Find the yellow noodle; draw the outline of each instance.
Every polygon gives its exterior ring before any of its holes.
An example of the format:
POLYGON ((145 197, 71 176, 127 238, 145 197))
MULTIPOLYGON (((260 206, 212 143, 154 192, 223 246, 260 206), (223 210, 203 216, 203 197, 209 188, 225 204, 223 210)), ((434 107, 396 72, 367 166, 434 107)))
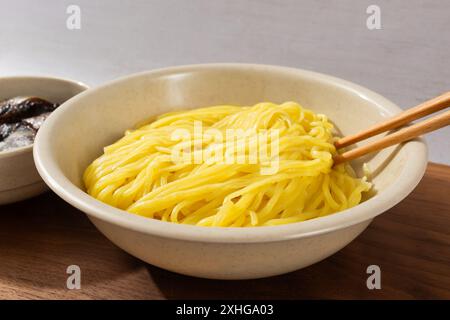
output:
MULTIPOLYGON (((86 189, 89 194, 103 202, 135 214, 164 221, 202 226, 241 227, 272 226, 303 221, 338 212, 359 204, 363 194, 371 188, 365 177, 358 179, 348 164, 342 164, 333 168, 332 156, 336 153, 333 143, 333 126, 324 115, 316 114, 294 102, 287 102, 282 104, 260 103, 250 107, 243 107, 224 105, 165 114, 135 130, 128 130, 123 138, 104 148, 104 154, 95 160, 86 170, 83 177, 86 189), (258 148, 263 147, 256 135, 240 135, 234 140, 226 135, 227 129, 252 130, 277 130, 278 153, 276 158, 272 154, 266 160, 248 161, 252 142, 258 148), (199 162, 174 163, 171 156, 176 148, 195 147, 192 157, 222 153, 224 161, 210 161, 214 158, 204 158, 199 162), (199 134, 194 127, 199 121, 202 125, 202 130, 213 129, 225 138, 220 141, 214 141, 213 136, 199 134), (172 133, 179 128, 190 133, 192 140, 182 142, 172 139, 172 133), (225 162, 225 156, 234 157, 239 150, 231 148, 236 144, 245 146, 239 151, 244 153, 243 161, 225 162), (278 161, 277 170, 268 174, 262 172, 274 159, 278 161)), ((265 143, 269 145, 276 137, 268 137, 265 143)))

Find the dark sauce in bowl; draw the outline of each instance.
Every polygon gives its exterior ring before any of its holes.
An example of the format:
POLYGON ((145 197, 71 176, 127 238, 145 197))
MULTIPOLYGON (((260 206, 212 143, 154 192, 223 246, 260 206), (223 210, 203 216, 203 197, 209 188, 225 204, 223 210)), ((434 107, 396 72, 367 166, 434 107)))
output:
POLYGON ((32 145, 37 132, 45 120, 59 105, 37 97, 15 97, 10 99, 0 102, 0 152, 7 151, 18 148, 32 145))

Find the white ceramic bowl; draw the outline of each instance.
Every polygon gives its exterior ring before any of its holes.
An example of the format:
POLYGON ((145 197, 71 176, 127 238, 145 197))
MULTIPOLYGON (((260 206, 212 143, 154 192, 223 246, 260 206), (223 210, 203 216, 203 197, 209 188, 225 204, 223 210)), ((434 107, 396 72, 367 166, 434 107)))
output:
MULTIPOLYGON (((377 194, 356 207, 336 214, 299 223, 270 227, 244 228, 211 228, 181 225, 136 216, 97 201, 84 192, 81 177, 86 166, 102 153, 102 148, 122 136, 124 131, 150 116, 173 110, 228 103, 243 105, 250 105, 263 101, 281 102, 292 100, 318 112, 327 114, 344 134, 354 133, 402 110, 381 96, 360 86, 332 77, 308 71, 272 66, 237 64, 212 64, 175 67, 136 74, 87 91, 70 100, 57 110, 40 130, 35 143, 34 156, 39 173, 51 188, 66 201, 85 212, 98 229, 114 243, 131 254, 153 265, 182 274, 215 279, 244 279, 264 277, 285 273, 308 266, 331 255, 349 243, 369 225, 373 218, 387 210, 406 197, 422 178, 427 162, 426 144, 421 140, 415 140, 396 148, 391 148, 365 159, 374 173, 374 182, 377 194)), ((362 161, 353 163, 360 171, 362 161)))
MULTIPOLYGON (((24 147, 18 148, 6 151, 0 151, 0 204, 5 204, 25 199, 39 194, 47 189, 46 185, 40 177, 35 167, 32 154, 32 145, 24 147)), ((19 96, 36 96, 55 103, 61 103, 69 99, 75 95, 87 89, 87 86, 81 83, 65 79, 49 77, 29 76, 13 76, 0 78, 0 101, 19 96)))

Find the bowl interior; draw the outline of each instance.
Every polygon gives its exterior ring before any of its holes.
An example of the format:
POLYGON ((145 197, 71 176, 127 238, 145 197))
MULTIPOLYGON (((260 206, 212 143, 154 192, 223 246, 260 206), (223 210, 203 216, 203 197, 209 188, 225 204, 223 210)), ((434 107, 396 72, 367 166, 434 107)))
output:
MULTIPOLYGON (((38 150, 41 166, 46 166, 45 161, 51 160, 52 165, 44 169, 53 181, 57 174, 52 171, 58 171, 73 184, 83 190, 81 177, 87 165, 102 153, 102 148, 120 138, 126 130, 155 115, 170 111, 222 104, 249 105, 264 101, 279 103, 287 101, 295 101, 316 112, 326 114, 344 135, 357 132, 400 111, 400 109, 384 98, 364 88, 336 78, 307 71, 286 68, 252 65, 237 65, 211 65, 178 67, 137 74, 82 93, 58 109, 46 123, 39 133, 37 138, 42 145, 38 150)), ((357 172, 362 172, 362 163, 367 162, 373 174, 373 182, 378 193, 375 197, 396 184, 405 171, 414 168, 405 165, 407 161, 419 153, 419 162, 424 162, 426 151, 424 143, 420 140, 410 142, 400 147, 386 149, 373 156, 366 157, 352 163, 357 172)), ((411 181, 419 179, 415 177, 406 183, 410 189, 396 196, 403 197, 412 190, 411 181)), ((421 164, 414 169, 421 170, 421 164)))
MULTIPOLYGON (((88 88, 85 84, 66 79, 60 78, 33 76, 11 76, 9 77, 0 77, 0 102, 6 100, 17 97, 35 96, 49 101, 53 103, 57 103, 61 104, 88 88)), ((32 144, 27 146, 16 148, 10 150, 0 151, 0 158, 10 158, 24 152, 30 152, 32 148, 32 144)))
POLYGON ((64 79, 47 77, 36 77, 19 76, 15 77, 10 77, 0 78, 0 101, 19 96, 36 96, 50 101, 56 103, 61 103, 69 99, 87 88, 84 84, 79 83, 64 79))

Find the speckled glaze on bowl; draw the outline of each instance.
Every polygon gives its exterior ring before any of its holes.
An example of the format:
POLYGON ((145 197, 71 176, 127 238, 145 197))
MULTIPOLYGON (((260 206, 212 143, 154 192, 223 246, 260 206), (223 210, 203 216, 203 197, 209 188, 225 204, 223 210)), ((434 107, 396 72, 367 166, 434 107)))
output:
POLYGON ((87 91, 70 100, 57 110, 41 129, 35 143, 34 156, 39 172, 48 185, 65 200, 86 213, 99 230, 114 243, 131 254, 153 265, 182 274, 215 279, 245 279, 265 277, 284 273, 305 267, 326 258, 345 246, 361 233, 375 217, 395 205, 411 192, 423 175, 427 160, 427 150, 424 142, 418 139, 355 162, 354 166, 359 172, 363 161, 367 161, 373 173, 376 195, 354 208, 332 215, 303 222, 279 226, 251 228, 209 228, 174 224, 137 216, 101 203, 84 192, 81 177, 86 166, 102 153, 102 148, 122 136, 125 130, 151 116, 174 110, 221 104, 251 105, 263 101, 281 102, 293 100, 317 112, 328 114, 343 134, 354 133, 402 110, 381 96, 360 86, 330 76, 302 70, 273 66, 238 64, 210 64, 176 67, 135 74, 87 91))
MULTIPOLYGON (((0 205, 14 202, 35 196, 47 190, 47 186, 42 180, 37 171, 33 159, 32 151, 33 145, 23 147, 5 151, 0 151, 0 205)), ((87 86, 79 82, 69 80, 60 78, 33 76, 11 76, 11 77, 0 77, 0 101, 2 101, 17 96, 35 96, 46 99, 52 102, 61 103, 69 99, 75 95, 87 89, 87 86)))

